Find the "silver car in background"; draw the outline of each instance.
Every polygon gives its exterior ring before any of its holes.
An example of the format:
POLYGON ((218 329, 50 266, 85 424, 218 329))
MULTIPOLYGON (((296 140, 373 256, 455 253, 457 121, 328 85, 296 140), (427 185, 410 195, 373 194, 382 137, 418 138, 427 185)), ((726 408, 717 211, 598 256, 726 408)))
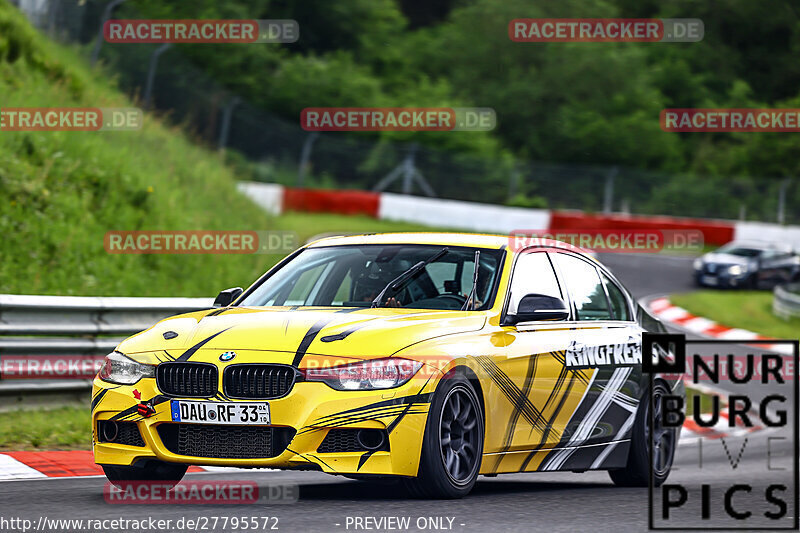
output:
POLYGON ((700 286, 727 288, 745 288, 750 289, 771 288, 776 285, 800 280, 800 257, 791 246, 778 243, 751 241, 734 241, 723 246, 696 259, 693 265, 695 282, 700 286))

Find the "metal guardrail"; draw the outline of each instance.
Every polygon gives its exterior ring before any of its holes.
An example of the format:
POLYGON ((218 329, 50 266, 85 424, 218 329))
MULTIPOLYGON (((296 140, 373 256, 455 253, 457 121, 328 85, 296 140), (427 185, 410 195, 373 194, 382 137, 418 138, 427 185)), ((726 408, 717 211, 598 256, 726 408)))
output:
POLYGON ((148 328, 160 320, 169 316, 211 307, 214 298, 74 297, 66 296, 0 295, 0 408, 21 400, 21 396, 87 391, 91 381, 83 379, 24 380, 16 379, 3 380, 1 363, 4 356, 44 356, 75 355, 88 357, 107 354, 124 338, 148 328))
POLYGON ((773 304, 772 308, 775 315, 786 320, 795 317, 800 317, 800 283, 792 283, 788 284, 775 286, 773 294, 773 304))

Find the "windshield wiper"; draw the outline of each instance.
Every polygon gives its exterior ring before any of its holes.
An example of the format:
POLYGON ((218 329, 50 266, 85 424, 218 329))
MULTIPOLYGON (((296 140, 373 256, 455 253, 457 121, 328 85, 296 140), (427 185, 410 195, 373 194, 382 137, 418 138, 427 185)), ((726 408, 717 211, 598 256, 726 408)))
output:
POLYGON ((416 274, 420 271, 427 265, 432 262, 437 260, 446 254, 450 249, 446 247, 424 261, 420 261, 411 267, 394 279, 388 283, 372 302, 371 307, 374 308, 379 307, 388 290, 391 289, 394 293, 399 289, 416 274))
POLYGON ((471 310, 475 310, 475 295, 477 288, 477 284, 479 272, 479 267, 480 251, 476 249, 474 260, 474 268, 473 283, 472 288, 461 310, 466 310, 471 307, 471 310))

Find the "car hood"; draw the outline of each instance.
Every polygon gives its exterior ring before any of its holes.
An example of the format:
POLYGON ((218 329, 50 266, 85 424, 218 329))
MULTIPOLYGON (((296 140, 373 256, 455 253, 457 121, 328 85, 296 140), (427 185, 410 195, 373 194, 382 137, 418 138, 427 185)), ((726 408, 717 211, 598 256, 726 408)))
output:
POLYGON ((165 351, 172 357, 178 357, 190 351, 207 350, 247 350, 325 355, 361 358, 372 358, 389 356, 408 346, 431 338, 479 330, 484 326, 487 317, 482 313, 459 311, 419 310, 388 308, 248 307, 237 307, 201 311, 177 316, 163 320, 151 328, 127 339, 118 346, 117 350, 127 355, 146 352, 165 351))
POLYGON ((732 265, 749 265, 756 262, 754 258, 750 258, 724 253, 715 252, 704 255, 703 258, 704 263, 732 265))

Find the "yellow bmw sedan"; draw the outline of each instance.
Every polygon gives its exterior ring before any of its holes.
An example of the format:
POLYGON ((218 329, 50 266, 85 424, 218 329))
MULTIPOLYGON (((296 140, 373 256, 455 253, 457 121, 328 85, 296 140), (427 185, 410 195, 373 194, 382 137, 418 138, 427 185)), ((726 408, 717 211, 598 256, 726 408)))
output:
POLYGON ((94 458, 115 485, 140 479, 178 484, 190 464, 310 470, 361 478, 398 476, 414 496, 460 498, 472 490, 478 476, 520 472, 608 470, 614 482, 621 485, 661 484, 669 476, 680 430, 662 425, 662 397, 684 394, 682 380, 658 376, 653 380, 642 372, 642 332, 664 332, 663 326, 639 307, 610 271, 593 259, 556 241, 543 241, 524 247, 513 246, 508 237, 470 234, 407 233, 336 237, 316 241, 292 253, 248 288, 221 291, 213 308, 172 317, 124 341, 108 356, 94 381, 92 407, 94 458))

